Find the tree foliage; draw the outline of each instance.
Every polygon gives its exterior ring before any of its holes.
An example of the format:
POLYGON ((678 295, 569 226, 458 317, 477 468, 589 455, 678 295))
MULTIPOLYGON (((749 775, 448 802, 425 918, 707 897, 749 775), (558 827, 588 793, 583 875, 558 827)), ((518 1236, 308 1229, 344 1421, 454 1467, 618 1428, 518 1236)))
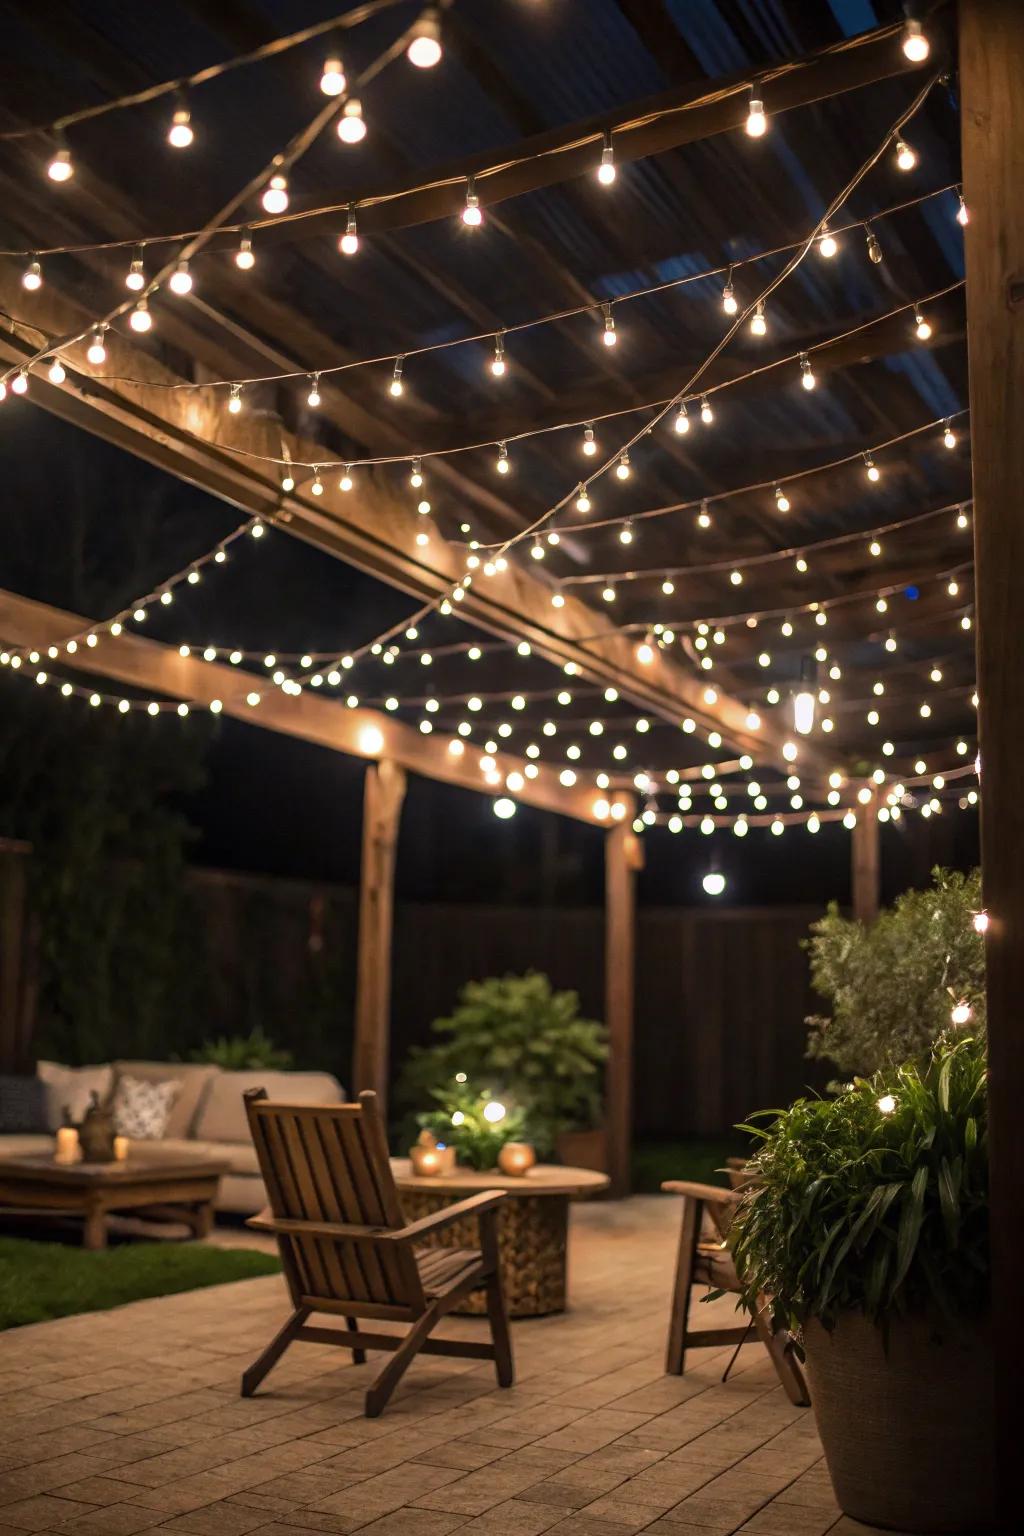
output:
POLYGON ((949 1026, 953 1006, 963 1000, 970 1005, 972 1031, 984 1030, 985 1011, 984 942, 973 926, 973 916, 981 909, 980 875, 935 869, 930 890, 906 892, 870 926, 843 917, 834 903, 812 929, 808 947, 813 986, 832 1006, 832 1015, 809 1017, 808 1056, 832 1060, 846 1077, 926 1056, 931 1045, 949 1026))
POLYGON ((948 1318, 983 1315, 989 1292, 987 1118, 985 1053, 982 1040, 949 1032, 935 1044, 926 1065, 911 1064, 861 1079, 832 1100, 800 1099, 785 1111, 771 1111, 770 1127, 745 1126, 761 1143, 751 1162, 754 1175, 729 1234, 748 1305, 755 1306, 761 1292, 770 1296, 777 1321, 793 1328, 813 1317, 830 1327, 843 1311, 860 1310, 878 1324, 892 1316, 922 1309, 948 1318))
POLYGON ((554 991, 547 976, 534 972, 467 983, 451 1016, 435 1020, 430 1028, 439 1037, 435 1045, 411 1051, 400 1083, 400 1092, 412 1108, 421 1108, 425 1099, 464 1072, 476 1089, 513 1102, 523 1110, 527 1134, 541 1152, 549 1153, 560 1130, 597 1125, 601 1114, 603 1065, 607 1056, 606 1033, 602 1024, 579 1017, 579 997, 574 991, 554 991))

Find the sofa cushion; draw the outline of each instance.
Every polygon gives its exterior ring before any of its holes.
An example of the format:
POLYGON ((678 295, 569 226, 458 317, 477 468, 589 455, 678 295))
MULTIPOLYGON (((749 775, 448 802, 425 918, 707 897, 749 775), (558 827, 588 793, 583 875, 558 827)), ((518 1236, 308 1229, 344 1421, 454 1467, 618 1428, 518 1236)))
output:
POLYGON ((53 1132, 63 1124, 67 1114, 76 1124, 88 1109, 92 1092, 97 1093, 101 1102, 105 1102, 111 1093, 113 1078, 112 1068, 108 1065, 97 1065, 74 1068, 47 1061, 38 1061, 37 1076, 45 1084, 47 1095, 47 1127, 53 1132))
POLYGON ((0 1075, 0 1133, 42 1133, 48 1131, 48 1097, 45 1084, 36 1076, 0 1075))
POLYGON ((188 1138, 154 1141, 132 1141, 130 1148, 130 1156, 158 1161, 164 1157, 190 1157, 195 1159, 224 1162, 232 1174, 255 1177, 259 1174, 257 1155, 251 1140, 246 1142, 212 1142, 188 1138))
POLYGON ((171 1108, 181 1086, 178 1080, 146 1081, 124 1073, 117 1078, 112 1105, 115 1130, 118 1134, 134 1139, 156 1141, 165 1136, 171 1108))
POLYGON ((248 1142, 250 1137, 242 1093, 251 1088, 264 1088, 270 1100, 291 1104, 316 1104, 341 1102, 345 1098, 340 1085, 332 1075, 319 1072, 250 1071, 222 1072, 212 1083, 203 1101, 194 1130, 197 1139, 208 1142, 248 1142))
POLYGON ((47 1154, 53 1154, 55 1146, 54 1136, 49 1133, 39 1134, 0 1134, 0 1158, 47 1154))
POLYGON ((150 1083, 177 1080, 182 1086, 172 1105, 164 1136, 171 1138, 186 1137, 192 1133, 197 1111, 209 1083, 218 1075, 220 1070, 216 1065, 205 1063, 166 1063, 146 1061, 118 1060, 113 1063, 115 1078, 125 1075, 150 1083))

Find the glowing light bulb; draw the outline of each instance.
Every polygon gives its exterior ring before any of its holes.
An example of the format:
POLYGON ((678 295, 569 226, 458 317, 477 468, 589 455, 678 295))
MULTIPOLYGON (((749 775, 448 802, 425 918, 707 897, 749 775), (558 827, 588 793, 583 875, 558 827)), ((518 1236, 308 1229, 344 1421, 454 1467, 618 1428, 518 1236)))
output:
POLYGON ((736 314, 738 310, 738 302, 736 298, 731 277, 730 275, 723 289, 722 296, 722 303, 725 314, 730 317, 736 314))
POLYGON ((13 393, 20 395, 26 394, 28 389, 28 377, 25 370, 21 369, 16 373, 11 382, 11 389, 13 393))
POLYGON ((821 232, 818 242, 818 252, 824 259, 832 259, 837 253, 839 248, 838 243, 834 236, 829 232, 827 222, 823 221, 821 228, 821 232))
POLYGON ((406 56, 409 62, 419 69, 433 68, 440 62, 442 54, 440 12, 436 6, 427 6, 410 30, 406 56))
POLYGON ((147 300, 143 298, 137 304, 131 313, 128 323, 135 332, 144 334, 152 328, 152 316, 149 310, 147 300))
POLYGON ((880 557, 882 553, 882 545, 876 540, 872 540, 868 546, 869 554, 873 557, 880 557))
POLYGON ((879 1113, 886 1116, 890 1115, 895 1111, 896 1105, 896 1098, 891 1094, 886 1094, 877 1099, 877 1106, 879 1113))
POLYGON ((750 321, 750 329, 751 333, 757 336, 762 337, 767 333, 767 326, 763 301, 758 301, 750 321))
POLYGON ((168 143, 173 147, 179 149, 188 148, 194 142, 194 132, 191 125, 190 112, 186 107, 180 107, 174 111, 170 128, 167 135, 168 143))
POLYGON ((594 456, 597 452, 597 444, 595 438, 595 434, 593 425, 586 425, 584 432, 584 436, 582 446, 582 450, 585 455, 589 457, 594 456))
POLYGON ((468 184, 464 207, 462 213, 462 222, 469 227, 479 227, 483 221, 483 214, 479 204, 479 198, 475 192, 472 178, 470 178, 468 184))
POLYGON ((93 331, 91 341, 86 354, 88 362, 94 366, 101 366, 106 360, 107 354, 103 338, 103 328, 98 328, 93 331))
POLYGON ((902 47, 905 56, 911 63, 919 63, 924 61, 929 57, 930 49, 928 38, 924 35, 920 22, 909 18, 904 25, 902 47))
POLYGON ((410 476, 410 484, 414 489, 418 489, 423 486, 424 480, 421 465, 421 461, 418 457, 413 459, 410 476))
POLYGON ((359 248, 359 241, 355 211, 350 211, 347 217, 346 228, 339 240, 339 249, 342 254, 349 256, 356 254, 359 248))
POLYGON ((962 194, 960 194, 956 216, 957 221, 963 228, 969 223, 969 213, 962 194))
POLYGON ((901 171, 908 172, 916 166, 918 157, 913 148, 904 139, 898 138, 896 145, 896 164, 901 171))
POLYGON ((509 473, 510 467, 506 445, 503 443, 499 445, 499 451, 496 463, 496 469, 498 473, 504 475, 509 473))
POLYGON ((314 471, 314 477, 310 487, 311 494, 317 497, 323 496, 324 488, 318 467, 314 471))
POLYGON ((880 479, 880 471, 875 464, 871 455, 867 453, 864 457, 865 471, 868 480, 876 484, 880 479))
POLYGON ((714 419, 713 411, 707 396, 703 395, 701 398, 700 411, 701 420, 706 425, 710 425, 714 419))
POLYGON ((325 61, 320 81, 320 89, 323 94, 332 97, 340 95, 345 91, 347 82, 341 58, 337 56, 330 56, 325 61))
POLYGON ((972 1015, 972 1010, 969 1004, 966 1000, 960 1000, 953 1008, 950 1015, 951 1021, 954 1026, 961 1027, 968 1023, 972 1015))
POLYGON ((943 438, 944 446, 949 450, 953 450, 957 444, 957 439, 955 434, 951 427, 950 422, 946 420, 943 438))
POLYGON ((252 236, 244 232, 240 238, 239 246, 234 258, 236 266, 241 270, 246 271, 251 270, 255 264, 255 257, 252 247, 252 236))
POLYGON ((616 599, 616 593, 615 588, 611 585, 606 585, 602 592, 602 597, 605 602, 614 602, 616 599))
POLYGON ((33 259, 26 267, 22 275, 22 286, 29 291, 36 291, 41 288, 43 281, 41 265, 38 260, 33 259))
POLYGON ((636 659, 643 665, 648 665, 652 664, 655 658, 655 652, 653 647, 647 640, 636 647, 636 659))
POLYGON ((309 391, 307 395, 307 405, 311 408, 317 408, 321 403, 321 397, 319 389, 319 374, 315 373, 309 376, 309 391))
POLYGON ((813 728, 817 701, 814 693, 808 689, 802 689, 793 695, 793 706, 794 728, 799 734, 806 735, 810 733, 813 728))
POLYGON ((545 559, 546 552, 539 536, 535 536, 532 545, 530 552, 532 558, 538 561, 545 559))
POLYGON ((504 342, 500 334, 495 337, 495 345, 494 354, 490 366, 492 375, 496 377, 503 377, 506 371, 506 366, 504 342))
POLYGON ((702 529, 706 529, 711 526, 712 520, 708 507, 708 503, 706 499, 701 502, 700 509, 696 518, 697 526, 702 529))
POLYGON ((748 135, 755 138, 763 136, 766 130, 767 124, 763 101, 751 94, 748 106, 748 115, 745 125, 745 130, 748 135))
POLYGON ((628 452, 624 451, 620 456, 615 472, 617 477, 621 480, 628 479, 631 472, 628 452))
POLYGON ((395 361, 392 378, 389 385, 389 392, 394 397, 400 397, 404 391, 402 376, 403 359, 399 358, 395 361))
POLYGON ((597 178, 600 184, 607 186, 611 185, 616 179, 616 168, 614 160, 614 150, 610 132, 605 134, 600 163, 597 170, 597 178))
POLYGON ((63 384, 67 376, 65 368, 59 358, 55 358, 51 363, 47 375, 50 382, 55 385, 63 384))
POLYGON ((776 486, 774 491, 777 509, 781 513, 787 513, 791 507, 791 502, 780 486, 776 486))
POLYGON ((914 315, 915 327, 915 331, 919 340, 926 340, 932 335, 932 326, 919 310, 914 315))
POLYGON ((137 292, 142 290, 145 286, 146 281, 142 256, 138 253, 132 260, 125 278, 125 286, 131 291, 137 292))
POLYGON ((586 487, 581 484, 578 490, 575 506, 577 511, 581 513, 588 513, 591 509, 591 502, 587 493, 586 487))
POLYGON ((688 433, 690 424, 685 403, 681 403, 675 419, 674 426, 676 432, 682 435, 688 433))
POLYGON ((342 492, 350 492, 353 488, 354 483, 351 472, 351 465, 346 467, 339 481, 339 487, 342 492))
POLYGON ((633 541, 634 536, 631 522, 627 520, 619 531, 619 541, 625 545, 630 545, 633 541))
POLYGON ((63 183, 69 180, 74 174, 74 167, 70 151, 66 145, 60 144, 47 166, 47 176, 56 183, 63 183))
POLYGON ((702 878, 702 888, 707 895, 714 897, 720 896, 726 890, 726 878, 720 871, 710 871, 702 878))
POLYGON ((241 386, 233 383, 230 387, 228 406, 228 411, 232 414, 239 414, 242 409, 241 386))
POLYGON ((183 296, 189 293, 194 285, 187 260, 180 260, 169 280, 168 286, 173 293, 179 296, 183 296))
POLYGON ((602 339, 606 346, 611 347, 615 345, 617 340, 614 317, 611 312, 610 306, 604 306, 604 327, 602 339))
POLYGON ((974 914, 972 922, 974 931, 979 934, 983 934, 988 931, 990 924, 989 914, 983 910, 974 914))
POLYGON ((816 387, 816 379, 809 359, 805 353, 800 360, 801 374, 801 382, 804 389, 810 391, 816 387))
POLYGON ((262 196, 262 206, 267 213, 273 215, 283 214, 289 206, 288 179, 282 174, 275 174, 270 180, 262 196))

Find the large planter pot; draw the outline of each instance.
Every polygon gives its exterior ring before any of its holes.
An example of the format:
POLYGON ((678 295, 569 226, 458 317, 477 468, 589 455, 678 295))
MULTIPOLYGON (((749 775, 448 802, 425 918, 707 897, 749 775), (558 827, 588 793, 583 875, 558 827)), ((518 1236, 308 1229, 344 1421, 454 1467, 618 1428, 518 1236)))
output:
POLYGON ((993 1428, 991 1338, 987 1320, 938 1325, 921 1316, 892 1319, 887 1336, 858 1311, 843 1314, 831 1333, 814 1319, 805 1326, 804 1338, 812 1404, 836 1496, 845 1514, 868 1524, 914 1533, 973 1532, 993 1529, 993 1428))
POLYGON ((604 1128, 560 1132, 556 1139, 556 1154, 559 1162, 564 1166, 582 1168, 604 1173, 608 1173, 607 1138, 604 1128))

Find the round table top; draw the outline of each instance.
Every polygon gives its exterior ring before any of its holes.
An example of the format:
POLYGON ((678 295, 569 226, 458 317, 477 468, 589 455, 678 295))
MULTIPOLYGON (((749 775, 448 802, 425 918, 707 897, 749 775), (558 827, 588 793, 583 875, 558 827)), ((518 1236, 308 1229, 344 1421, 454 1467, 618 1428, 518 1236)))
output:
POLYGON ((469 1168, 459 1167, 453 1173, 434 1176, 414 1175, 408 1158, 391 1158, 391 1164, 399 1189, 457 1195, 497 1189, 519 1196, 585 1196, 606 1189, 610 1182, 607 1175, 593 1170, 559 1165, 536 1164, 523 1176, 509 1176, 497 1170, 479 1172, 469 1168))

